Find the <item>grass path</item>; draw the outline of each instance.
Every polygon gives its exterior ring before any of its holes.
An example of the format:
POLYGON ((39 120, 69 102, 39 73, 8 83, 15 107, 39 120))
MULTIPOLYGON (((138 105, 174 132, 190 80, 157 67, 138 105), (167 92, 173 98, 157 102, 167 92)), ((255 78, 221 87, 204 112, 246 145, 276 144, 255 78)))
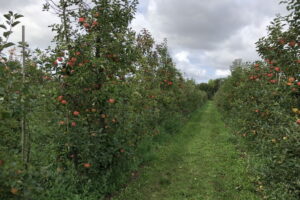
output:
POLYGON ((175 136, 156 152, 156 158, 144 167, 140 169, 138 178, 133 181, 116 196, 112 200, 212 200, 250 200, 259 199, 255 194, 246 172, 247 164, 247 160, 242 157, 233 144, 235 138, 230 134, 221 120, 220 116, 212 102, 210 102, 194 114, 192 118, 183 128, 179 134, 175 136))

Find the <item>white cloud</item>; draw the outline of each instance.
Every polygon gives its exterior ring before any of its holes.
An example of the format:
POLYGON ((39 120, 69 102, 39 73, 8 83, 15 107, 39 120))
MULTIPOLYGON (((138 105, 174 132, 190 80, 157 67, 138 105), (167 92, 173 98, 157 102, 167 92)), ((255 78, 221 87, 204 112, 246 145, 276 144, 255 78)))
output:
POLYGON ((137 14, 136 12, 135 19, 132 21, 131 26, 135 31, 139 32, 144 29, 150 30, 152 29, 150 24, 149 22, 143 14, 138 12, 137 14))
POLYGON ((185 62, 189 63, 189 61, 188 57, 189 53, 186 51, 182 51, 178 53, 176 55, 175 53, 175 58, 180 62, 185 62))
POLYGON ((230 70, 225 70, 217 69, 215 73, 216 76, 221 77, 225 77, 230 75, 231 74, 230 70))

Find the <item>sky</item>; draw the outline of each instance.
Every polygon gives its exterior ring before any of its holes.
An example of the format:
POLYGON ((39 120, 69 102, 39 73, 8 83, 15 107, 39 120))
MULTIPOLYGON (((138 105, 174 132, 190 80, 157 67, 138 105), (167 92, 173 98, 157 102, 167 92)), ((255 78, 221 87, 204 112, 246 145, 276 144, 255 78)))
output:
MULTIPOLYGON (((157 43, 161 42, 167 37, 170 54, 176 63, 176 67, 183 73, 186 78, 193 79, 198 83, 230 75, 230 66, 235 59, 243 59, 243 61, 253 61, 259 59, 255 45, 259 38, 267 35, 266 28, 278 13, 283 15, 287 12, 284 5, 279 5, 279 0, 206 0, 140 0, 135 17, 131 24, 132 28, 138 32, 145 28, 150 31, 157 43)), ((0 0, 0 14, 1 16, 11 10, 26 16, 20 20, 26 28, 26 40, 29 44, 31 48, 45 48, 49 46, 54 35, 48 26, 59 21, 57 17, 50 13, 42 11, 43 0, 0 0)), ((14 36, 10 40, 17 41, 21 41, 21 26, 17 26, 14 36)), ((4 19, 0 17, 0 24, 4 19)))

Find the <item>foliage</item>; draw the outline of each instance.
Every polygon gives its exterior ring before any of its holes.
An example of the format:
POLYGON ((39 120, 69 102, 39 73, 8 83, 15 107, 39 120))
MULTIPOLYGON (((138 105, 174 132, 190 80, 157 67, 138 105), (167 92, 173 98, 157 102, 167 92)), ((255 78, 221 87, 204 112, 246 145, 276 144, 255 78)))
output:
POLYGON ((208 99, 212 100, 215 94, 218 90, 222 84, 224 80, 225 79, 219 78, 219 79, 209 80, 209 82, 207 83, 201 83, 198 85, 197 86, 199 89, 206 92, 208 96, 208 99))
POLYGON ((219 91, 216 96, 216 103, 222 110, 240 135, 245 138, 251 150, 255 152, 259 158, 263 158, 264 164, 256 167, 258 175, 257 183, 259 184, 258 189, 264 194, 265 198, 272 199, 299 199, 300 189, 299 147, 300 129, 300 63, 299 50, 300 44, 299 39, 299 1, 289 1, 288 9, 292 12, 286 17, 277 17, 268 28, 269 32, 268 36, 260 39, 257 43, 257 50, 265 61, 258 61, 252 64, 243 64, 233 70, 231 77, 226 80, 219 91), (286 28, 282 28, 285 24, 286 28))
POLYGON ((54 3, 50 0, 44 9, 54 8, 61 20, 61 24, 56 24, 51 27, 57 34, 54 39, 57 47, 44 51, 38 50, 32 53, 27 50, 23 74, 20 62, 13 58, 1 61, 0 88, 0 110, 1 114, 0 131, 4 136, 0 143, 0 178, 7 181, 0 183, 0 199, 62 199, 102 199, 125 184, 133 170, 148 159, 143 153, 145 151, 142 145, 154 143, 156 134, 175 134, 193 111, 206 102, 207 96, 205 92, 198 90, 195 83, 190 80, 185 80, 176 68, 169 54, 166 41, 157 46, 148 31, 144 30, 138 35, 127 26, 134 17, 137 1, 115 0, 93 1, 89 6, 80 0, 72 1, 61 1, 54 3), (26 119, 26 160, 22 154, 24 140, 21 136, 21 120, 26 119))

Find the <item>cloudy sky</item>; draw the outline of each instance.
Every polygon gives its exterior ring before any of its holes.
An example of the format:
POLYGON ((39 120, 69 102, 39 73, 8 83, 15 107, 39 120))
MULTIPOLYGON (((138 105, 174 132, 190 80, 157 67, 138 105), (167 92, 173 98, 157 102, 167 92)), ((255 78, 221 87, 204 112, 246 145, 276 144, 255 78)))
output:
MULTIPOLYGON (((140 0, 135 19, 132 23, 132 27, 137 31, 146 28, 151 32, 157 42, 162 42, 164 38, 167 38, 170 52, 176 63, 177 68, 183 72, 186 77, 191 78, 199 82, 206 82, 210 79, 227 76, 229 73, 229 67, 234 59, 242 58, 245 61, 252 61, 258 58, 255 48, 255 42, 261 37, 266 35, 266 28, 277 13, 286 14, 284 5, 279 5, 279 0, 211 0, 207 1, 203 0, 140 0)), ((53 35, 48 25, 58 21, 56 17, 49 13, 41 11, 44 0, 0 0, 0 14, 2 15, 10 10, 23 14, 22 24, 26 26, 26 37, 28 42, 32 48, 38 47, 45 48, 50 45, 53 35)), ((21 39, 21 26, 18 26, 16 33, 12 39, 18 41, 21 39)), ((2 24, 3 18, 0 19, 2 24)))

